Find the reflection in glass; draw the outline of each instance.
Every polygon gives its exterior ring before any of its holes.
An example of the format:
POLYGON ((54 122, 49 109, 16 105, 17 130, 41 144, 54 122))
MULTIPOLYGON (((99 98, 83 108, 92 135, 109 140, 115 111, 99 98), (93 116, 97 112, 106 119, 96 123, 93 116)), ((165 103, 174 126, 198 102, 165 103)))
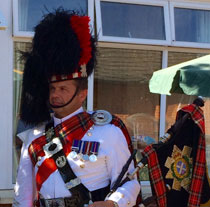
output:
POLYGON ((21 60, 21 55, 20 51, 25 52, 31 49, 31 43, 27 43, 15 42, 14 45, 14 61, 13 80, 13 182, 15 182, 17 168, 19 160, 20 152, 22 144, 22 141, 18 138, 17 134, 29 128, 31 126, 25 126, 27 125, 23 124, 19 118, 19 111, 21 95, 21 90, 23 73, 23 69, 24 65, 23 60, 21 60))
POLYGON ((103 35, 108 36, 124 37, 133 38, 149 39, 164 40, 166 39, 165 34, 164 14, 162 6, 153 6, 133 4, 114 3, 108 2, 101 2, 102 26, 103 35))
POLYGON ((18 15, 19 13, 18 19, 19 27, 19 31, 33 31, 34 26, 38 24, 38 23, 41 19, 43 15, 60 7, 71 10, 75 9, 80 10, 87 14, 87 0, 70 0, 72 1, 66 0, 19 0, 18 3, 18 15))
MULTIPOLYGON (((159 103, 159 94, 150 94, 148 86, 148 82, 154 70, 161 68, 161 62, 162 52, 158 51, 149 51, 129 49, 103 48, 99 47, 98 63, 95 71, 94 90, 94 110, 101 109, 109 111, 111 113, 116 115, 121 118, 126 125, 132 138, 139 138, 144 136, 148 136, 158 139, 159 121, 159 112, 160 108, 159 103)), ((141 180, 147 180, 149 177, 141 177, 141 180)))
POLYGON ((175 24, 175 29, 176 41, 196 42, 205 43, 210 43, 210 11, 208 10, 187 9, 179 8, 175 8, 174 12, 175 24))

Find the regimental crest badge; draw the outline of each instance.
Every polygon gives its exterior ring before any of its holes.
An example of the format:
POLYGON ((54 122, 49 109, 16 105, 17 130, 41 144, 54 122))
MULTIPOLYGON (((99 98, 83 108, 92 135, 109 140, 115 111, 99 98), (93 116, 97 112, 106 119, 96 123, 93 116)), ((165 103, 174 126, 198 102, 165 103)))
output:
POLYGON ((187 191, 189 191, 190 183, 191 183, 192 171, 192 158, 190 158, 190 153, 191 155, 192 148, 185 146, 184 147, 182 151, 175 145, 174 144, 173 151, 171 157, 168 157, 165 163, 165 166, 169 169, 168 172, 165 177, 167 179, 173 179, 173 182, 172 189, 179 191, 181 190, 181 186, 182 187, 187 191))
POLYGON ((108 111, 102 110, 98 110, 93 113, 91 118, 95 125, 103 126, 104 125, 109 124, 112 120, 112 116, 108 111))

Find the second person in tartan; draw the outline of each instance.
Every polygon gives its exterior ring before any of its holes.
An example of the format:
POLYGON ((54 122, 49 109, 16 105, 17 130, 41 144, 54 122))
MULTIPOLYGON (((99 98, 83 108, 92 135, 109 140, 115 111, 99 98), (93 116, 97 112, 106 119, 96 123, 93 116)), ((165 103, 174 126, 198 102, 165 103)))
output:
MULTIPOLYGON (((15 194, 13 207, 26 207, 39 206, 44 207, 63 206, 80 207, 84 206, 93 207, 131 207, 135 205, 140 188, 139 182, 135 179, 125 183, 117 189, 114 193, 107 197, 111 187, 116 180, 124 165, 130 156, 130 151, 131 143, 130 138, 124 125, 120 119, 103 110, 92 113, 86 112, 82 106, 87 96, 87 78, 92 72, 95 65, 95 58, 96 52, 95 39, 91 36, 89 26, 89 17, 74 11, 67 11, 59 9, 54 12, 47 14, 39 24, 35 27, 35 33, 32 44, 32 48, 30 52, 23 54, 26 60, 25 64, 23 80, 21 110, 21 119, 27 124, 34 125, 35 127, 23 132, 19 135, 23 142, 15 189, 15 194)), ((129 172, 135 168, 133 162, 129 168, 129 172)))

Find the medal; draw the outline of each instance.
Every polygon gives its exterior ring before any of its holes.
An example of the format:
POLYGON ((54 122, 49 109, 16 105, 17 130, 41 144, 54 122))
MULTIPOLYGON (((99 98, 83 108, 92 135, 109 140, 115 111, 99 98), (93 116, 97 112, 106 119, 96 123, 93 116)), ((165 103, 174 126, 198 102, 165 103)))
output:
POLYGON ((89 156, 89 160, 92 162, 96 162, 97 160, 97 156, 96 156, 98 152, 99 146, 99 142, 94 142, 91 147, 91 153, 93 153, 89 156))
POLYGON ((77 159, 82 160, 82 154, 80 153, 77 154, 77 159))
POLYGON ((93 154, 89 156, 89 160, 92 162, 96 162, 97 160, 97 156, 94 154, 93 154))
POLYGON ((87 143, 87 148, 85 148, 86 150, 84 155, 83 153, 83 159, 84 161, 88 161, 89 159, 88 153, 89 153, 90 146, 90 142, 86 142, 85 145, 85 147, 87 143))
POLYGON ((88 161, 89 160, 89 156, 86 154, 85 153, 82 157, 82 158, 84 161, 88 161))
POLYGON ((75 151, 71 151, 70 153, 70 157, 73 159, 75 159, 77 157, 77 153, 75 151))

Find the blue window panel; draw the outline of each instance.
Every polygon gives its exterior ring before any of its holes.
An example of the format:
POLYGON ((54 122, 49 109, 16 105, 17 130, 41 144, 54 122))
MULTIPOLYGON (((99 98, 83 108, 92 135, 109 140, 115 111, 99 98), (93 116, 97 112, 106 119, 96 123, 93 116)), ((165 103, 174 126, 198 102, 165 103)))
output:
POLYGON ((103 35, 106 36, 123 37, 132 38, 149 39, 162 40, 166 40, 163 6, 152 6, 148 5, 130 4, 121 3, 105 2, 101 2, 102 27, 103 35))

